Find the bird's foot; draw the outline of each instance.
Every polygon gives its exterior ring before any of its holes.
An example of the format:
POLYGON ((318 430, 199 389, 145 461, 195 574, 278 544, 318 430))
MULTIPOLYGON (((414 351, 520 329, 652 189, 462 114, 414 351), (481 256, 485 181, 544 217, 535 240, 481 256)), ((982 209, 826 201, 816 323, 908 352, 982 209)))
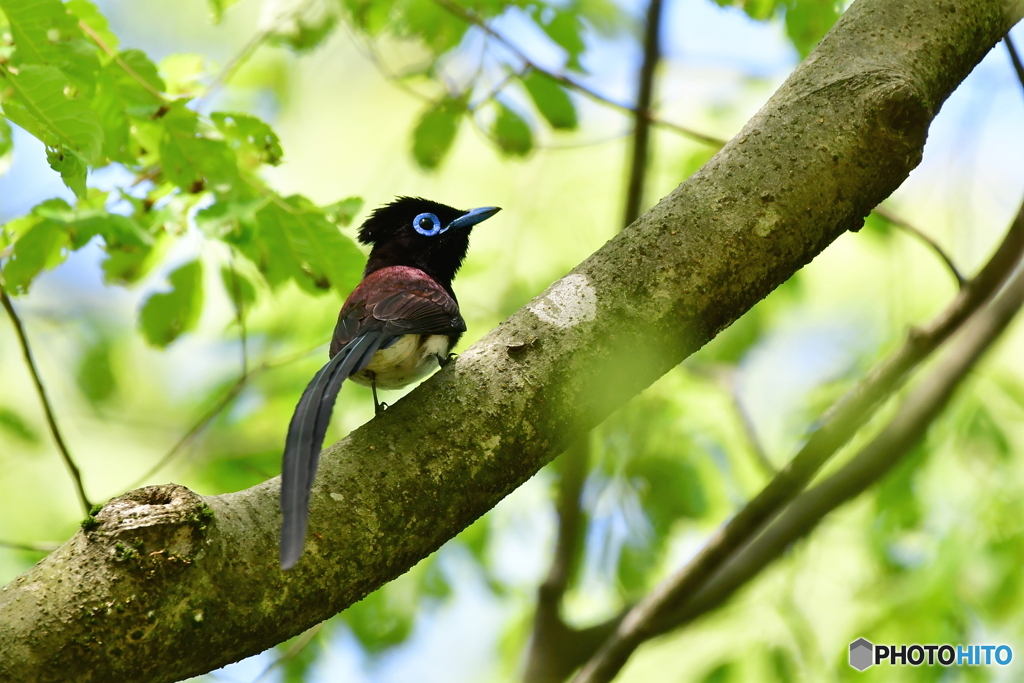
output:
POLYGON ((445 356, 440 355, 442 354, 434 354, 437 359, 439 366, 443 368, 456 359, 458 355, 454 353, 450 353, 445 356))
POLYGON ((384 412, 389 406, 386 402, 380 402, 375 404, 375 416, 377 416, 384 412))

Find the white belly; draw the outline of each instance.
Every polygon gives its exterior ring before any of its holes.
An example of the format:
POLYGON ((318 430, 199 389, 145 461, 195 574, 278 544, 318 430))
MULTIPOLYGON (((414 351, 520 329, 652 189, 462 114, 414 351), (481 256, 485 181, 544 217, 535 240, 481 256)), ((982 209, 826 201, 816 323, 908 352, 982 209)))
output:
POLYGON ((422 378, 439 366, 437 356, 446 357, 449 350, 449 338, 444 335, 429 335, 408 334, 401 337, 389 348, 380 350, 374 355, 369 365, 362 371, 351 376, 351 380, 363 386, 371 386, 370 372, 374 376, 377 388, 384 389, 398 389, 422 378))

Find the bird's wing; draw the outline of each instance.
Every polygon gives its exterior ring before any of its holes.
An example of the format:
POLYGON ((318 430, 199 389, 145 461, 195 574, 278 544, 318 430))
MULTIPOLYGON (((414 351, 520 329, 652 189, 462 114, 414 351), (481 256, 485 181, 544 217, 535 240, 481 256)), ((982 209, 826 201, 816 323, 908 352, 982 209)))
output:
POLYGON ((322 445, 336 398, 344 380, 365 368, 379 349, 387 347, 405 334, 460 334, 466 329, 456 302, 443 288, 420 270, 394 267, 377 271, 366 278, 351 294, 342 308, 331 345, 331 359, 314 377, 301 397, 289 426, 282 469, 281 502, 283 516, 280 553, 282 569, 287 569, 294 565, 302 554, 306 532, 309 499, 322 445))

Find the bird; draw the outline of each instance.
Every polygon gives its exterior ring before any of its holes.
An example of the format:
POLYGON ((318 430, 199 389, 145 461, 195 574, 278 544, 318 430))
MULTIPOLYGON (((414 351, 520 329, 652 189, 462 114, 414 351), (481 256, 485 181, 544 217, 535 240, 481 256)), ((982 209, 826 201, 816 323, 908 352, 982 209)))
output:
POLYGON ((371 247, 362 280, 343 303, 331 341, 328 361, 315 375, 300 398, 290 422, 283 457, 280 503, 282 511, 279 564, 284 571, 294 567, 303 552, 308 518, 308 504, 321 449, 338 392, 346 379, 371 388, 377 416, 387 407, 377 399, 377 389, 399 389, 425 376, 433 369, 447 365, 454 356, 450 352, 467 329, 451 284, 467 253, 472 227, 500 212, 500 207, 489 206, 464 211, 423 198, 402 196, 372 212, 358 230, 358 241, 371 247))

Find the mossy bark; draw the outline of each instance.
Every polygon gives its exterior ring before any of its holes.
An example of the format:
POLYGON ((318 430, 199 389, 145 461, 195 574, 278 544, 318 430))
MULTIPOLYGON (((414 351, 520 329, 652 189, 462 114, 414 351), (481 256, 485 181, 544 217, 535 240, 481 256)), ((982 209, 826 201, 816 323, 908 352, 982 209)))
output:
POLYGON ((864 216, 900 184, 920 159, 929 124, 948 95, 1024 12, 1022 0, 858 0, 769 102, 717 156, 645 215, 410 395, 325 452, 313 494, 308 549, 294 570, 283 574, 278 566, 278 478, 239 493, 204 498, 176 485, 143 488, 111 502, 96 516, 99 526, 82 532, 0 591, 0 681, 173 681, 203 673, 267 648, 331 616, 411 567, 484 513, 602 419, 714 336, 843 233, 860 228, 864 216))

